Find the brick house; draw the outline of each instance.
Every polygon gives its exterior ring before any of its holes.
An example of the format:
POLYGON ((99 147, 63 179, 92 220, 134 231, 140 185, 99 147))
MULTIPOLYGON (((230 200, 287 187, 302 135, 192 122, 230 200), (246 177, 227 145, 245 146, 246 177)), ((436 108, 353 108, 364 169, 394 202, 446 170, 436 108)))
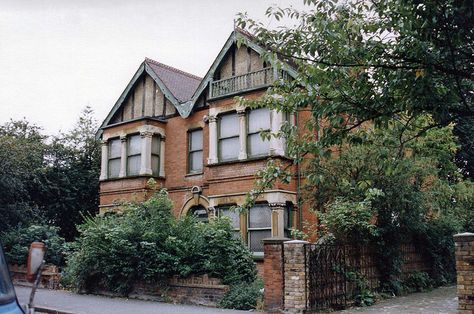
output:
POLYGON ((257 204, 246 214, 239 214, 229 210, 230 206, 243 203, 247 192, 253 187, 256 171, 264 167, 269 157, 291 164, 291 160, 286 156, 284 139, 261 140, 259 130, 278 131, 284 120, 293 123, 303 118, 264 108, 252 110, 240 107, 233 97, 240 96, 254 98, 262 95, 275 79, 284 76, 296 76, 291 66, 278 71, 260 57, 265 50, 254 42, 250 35, 240 30, 234 30, 203 79, 199 77, 146 58, 104 121, 98 133, 102 140, 102 153, 100 183, 100 213, 115 209, 117 200, 142 200, 151 195, 146 182, 151 178, 168 190, 176 216, 193 215, 205 220, 212 216, 229 216, 236 231, 257 257, 263 255, 262 238, 286 236, 290 228, 301 228, 301 222, 309 214, 298 202, 299 180, 295 178, 289 186, 279 183, 259 197, 257 204))

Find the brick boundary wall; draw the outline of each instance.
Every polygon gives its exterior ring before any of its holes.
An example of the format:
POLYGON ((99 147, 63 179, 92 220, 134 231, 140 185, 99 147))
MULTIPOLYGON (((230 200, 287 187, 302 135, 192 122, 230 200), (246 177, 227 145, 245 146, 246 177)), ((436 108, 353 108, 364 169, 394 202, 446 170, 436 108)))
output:
POLYGON ((291 241, 284 242, 284 265, 285 269, 284 276, 284 281, 285 285, 284 290, 284 309, 285 313, 302 313, 306 308, 306 283, 307 285, 305 266, 306 259, 305 256, 305 245, 310 242, 298 240, 293 240, 291 241))
MULTIPOLYGON (((39 287, 43 288, 52 289, 59 289, 61 276, 60 271, 58 267, 54 265, 45 265, 43 269, 40 283, 39 287)), ((14 284, 17 284, 31 286, 32 284, 26 280, 27 269, 25 265, 14 265, 9 265, 9 269, 12 280, 14 284)))
POLYGON ((264 245, 264 258, 263 267, 264 289, 264 309, 269 312, 281 312, 284 302, 284 284, 285 286, 284 278, 283 247, 283 243, 290 239, 285 238, 268 238, 262 240, 264 245))
POLYGON ((463 233, 454 235, 457 278, 458 309, 460 314, 474 313, 474 233, 463 233))

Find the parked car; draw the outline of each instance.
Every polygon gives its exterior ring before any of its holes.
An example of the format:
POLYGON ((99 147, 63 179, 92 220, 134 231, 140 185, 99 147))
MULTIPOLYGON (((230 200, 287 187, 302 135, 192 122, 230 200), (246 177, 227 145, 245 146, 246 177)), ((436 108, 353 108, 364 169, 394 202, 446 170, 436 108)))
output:
POLYGON ((3 248, 2 244, 0 242, 0 314, 23 314, 25 313, 18 302, 10 275, 7 263, 4 255, 3 248))

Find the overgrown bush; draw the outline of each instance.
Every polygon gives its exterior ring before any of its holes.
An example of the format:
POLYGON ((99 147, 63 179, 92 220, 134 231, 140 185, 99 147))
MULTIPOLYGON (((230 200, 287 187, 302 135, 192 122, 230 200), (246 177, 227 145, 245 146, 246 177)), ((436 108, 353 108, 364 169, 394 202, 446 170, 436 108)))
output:
POLYGON ((20 227, 11 230, 0 235, 1 241, 4 246, 5 255, 8 262, 12 264, 25 265, 26 266, 29 248, 32 242, 39 241, 45 243, 46 249, 45 261, 48 263, 60 266, 64 264, 65 240, 57 234, 60 228, 46 225, 31 225, 27 227, 20 227))
POLYGON ((416 272, 411 274, 407 277, 403 283, 407 292, 420 292, 424 291, 433 287, 433 281, 430 277, 428 273, 424 272, 416 272))
POLYGON ((220 307, 230 309, 248 310, 255 309, 262 303, 263 295, 263 283, 261 280, 257 280, 250 284, 243 283, 236 285, 231 286, 231 288, 226 294, 219 304, 220 307))
POLYGON ((73 252, 68 259, 64 282, 67 285, 80 290, 91 290, 101 288, 126 295, 137 281, 160 282, 173 275, 184 276, 206 274, 222 279, 223 284, 236 284, 242 282, 252 282, 256 275, 256 268, 249 250, 238 240, 233 238, 233 232, 230 222, 227 218, 215 218, 204 224, 191 217, 176 219, 171 213, 172 205, 165 191, 160 191, 153 197, 143 203, 123 204, 123 214, 110 214, 103 217, 88 217, 85 223, 79 227, 80 237, 72 244, 73 252))

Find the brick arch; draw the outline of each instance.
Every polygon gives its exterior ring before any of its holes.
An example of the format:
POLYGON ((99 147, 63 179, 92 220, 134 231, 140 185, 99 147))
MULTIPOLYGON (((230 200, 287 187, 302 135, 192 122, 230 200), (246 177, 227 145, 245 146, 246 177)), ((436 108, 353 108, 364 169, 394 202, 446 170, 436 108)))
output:
POLYGON ((180 211, 179 217, 183 217, 187 215, 189 210, 194 206, 200 205, 204 207, 207 211, 208 212, 208 216, 210 217, 212 213, 209 209, 209 201, 205 196, 199 195, 195 195, 191 197, 190 197, 184 204, 180 211))

